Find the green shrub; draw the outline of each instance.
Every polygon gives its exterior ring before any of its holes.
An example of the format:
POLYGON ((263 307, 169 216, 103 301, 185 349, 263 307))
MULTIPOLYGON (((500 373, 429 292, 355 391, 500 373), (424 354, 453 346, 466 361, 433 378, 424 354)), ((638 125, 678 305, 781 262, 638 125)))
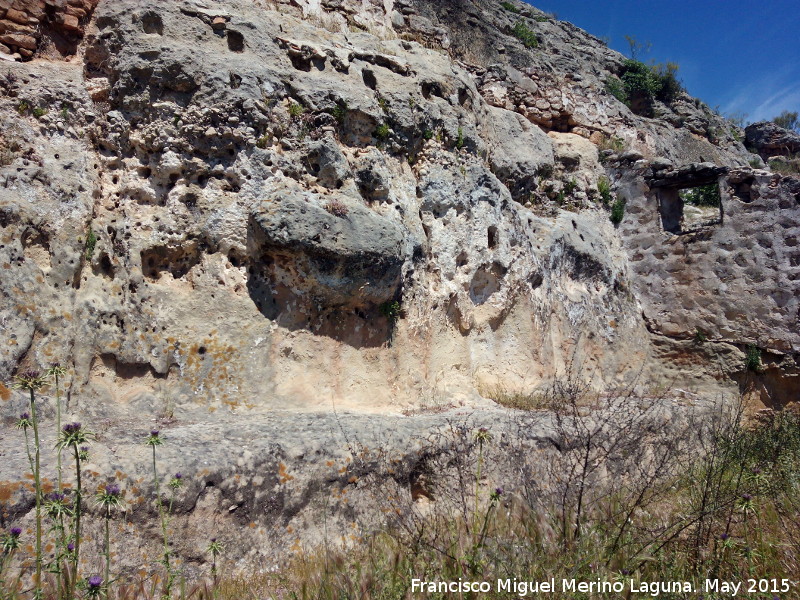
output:
POLYGON ((621 223, 624 217, 625 209, 625 201, 619 198, 614 201, 611 207, 610 218, 611 221, 615 226, 621 223))
POLYGON ((745 359, 745 368, 746 370, 758 373, 762 370, 761 355, 761 350, 755 345, 747 345, 745 359))
POLYGON ((524 21, 517 21, 512 30, 513 35, 518 39, 528 48, 537 48, 539 44, 539 41, 536 35, 527 25, 524 21))
POLYGON ((601 199, 604 206, 609 206, 613 200, 613 196, 611 190, 611 184, 609 179, 605 176, 601 176, 598 180, 597 185, 598 191, 600 195, 601 199))
POLYGON ((390 321, 395 321, 400 317, 401 311, 401 305, 399 301, 387 301, 380 305, 379 308, 380 313, 390 321))
POLYGON ((515 14, 520 12, 518 8, 511 3, 511 2, 504 1, 500 3, 501 7, 510 12, 515 13, 515 14))
POLYGON ((383 142, 387 140, 389 136, 390 132, 390 128, 388 124, 382 122, 376 129, 374 134, 377 139, 383 142))
POLYGON ((675 101, 684 88, 677 78, 678 64, 671 62, 649 65, 634 59, 626 59, 623 64, 622 72, 619 78, 613 76, 608 79, 605 86, 606 91, 630 107, 636 99, 643 99, 648 102, 657 99, 667 104, 675 101))
POLYGON ((305 111, 304 107, 300 104, 292 102, 288 109, 289 115, 294 119, 296 119, 303 115, 305 111))
POLYGON ((628 100, 628 96, 623 83, 618 77, 612 76, 606 81, 605 88, 607 92, 622 102, 627 104, 628 100))
POLYGON ((699 328, 696 328, 695 333, 693 339, 694 343, 699 344, 704 344, 707 340, 707 336, 704 331, 699 328))
POLYGON ((339 124, 339 126, 343 124, 348 112, 349 108, 348 103, 345 101, 339 103, 332 109, 331 114, 336 120, 339 124))

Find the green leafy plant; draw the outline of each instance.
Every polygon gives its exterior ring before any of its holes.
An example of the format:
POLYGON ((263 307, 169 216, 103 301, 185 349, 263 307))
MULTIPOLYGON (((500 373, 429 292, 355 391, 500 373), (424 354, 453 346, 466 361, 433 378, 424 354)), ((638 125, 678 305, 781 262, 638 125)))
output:
POLYGON ((91 228, 87 230, 85 242, 85 256, 87 260, 91 260, 93 254, 97 243, 97 238, 95 234, 91 228))
POLYGON ((512 34, 523 43, 524 46, 528 48, 537 48, 539 44, 539 41, 535 33, 529 28, 525 22, 520 20, 516 22, 512 30, 512 34))
POLYGON ((622 221, 624 217, 625 211, 625 202, 623 199, 617 198, 611 206, 610 217, 611 222, 615 225, 619 225, 622 221))
POLYGON ((31 110, 31 114, 37 119, 41 119, 40 118, 48 113, 48 111, 46 108, 36 107, 31 110))
POLYGON ((341 101, 332 109, 331 114, 336 120, 340 126, 343 125, 349 110, 349 104, 345 101, 341 101))
POLYGON ((604 206, 609 206, 613 200, 613 196, 611 190, 611 183, 608 177, 602 175, 598 180, 597 185, 598 191, 602 202, 604 206))
POLYGON ((305 112, 304 107, 298 103, 292 102, 289 106, 288 111, 291 118, 296 119, 300 118, 305 112))
POLYGON ((465 143, 464 133, 462 127, 459 126, 457 132, 457 137, 455 142, 455 146, 457 149, 461 149, 464 147, 465 143))
POLYGON ((504 1, 500 3, 501 7, 508 11, 513 13, 518 14, 520 11, 515 5, 510 2, 506 1, 504 1))
POLYGON ((392 322, 396 321, 401 315, 401 306, 400 302, 395 300, 396 301, 389 301, 385 302, 379 306, 379 310, 382 315, 392 322))
POLYGON ((617 76, 610 76, 605 84, 605 88, 608 93, 618 99, 619 101, 627 104, 628 96, 623 83, 617 76))
POLYGON ((693 339, 694 343, 699 344, 704 344, 707 340, 707 336, 705 332, 698 327, 695 331, 693 339))
POLYGON ((379 141, 384 142, 388 139, 391 131, 389 125, 385 123, 380 123, 382 124, 378 125, 374 133, 375 136, 379 141))
POLYGON ((747 346, 745 356, 745 369, 757 373, 762 371, 761 350, 755 345, 752 344, 747 346))

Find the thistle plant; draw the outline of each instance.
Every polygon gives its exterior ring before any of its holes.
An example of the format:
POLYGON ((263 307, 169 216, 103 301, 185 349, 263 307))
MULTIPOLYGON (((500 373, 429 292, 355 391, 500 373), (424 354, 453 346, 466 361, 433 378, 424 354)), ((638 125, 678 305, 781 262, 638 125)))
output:
POLYGON ((93 438, 94 434, 84 429, 79 421, 63 425, 57 448, 62 449, 71 449, 75 460, 76 481, 74 507, 73 534, 73 541, 74 549, 70 551, 70 556, 73 567, 72 577, 68 592, 68 597, 74 597, 74 589, 77 578, 80 554, 81 534, 82 494, 81 465, 88 455, 88 441, 93 438))
POLYGON ((11 529, 0 537, 0 550, 2 550, 2 557, 0 560, 0 584, 4 583, 3 575, 7 561, 8 562, 19 547, 20 543, 19 538, 22 532, 21 528, 16 527, 11 529))
POLYGON ((98 598, 102 594, 104 590, 103 579, 98 575, 93 575, 86 580, 85 584, 87 597, 92 598, 98 598))
POLYGON ((64 559, 68 558, 65 521, 70 519, 75 515, 72 511, 68 500, 65 494, 59 491, 55 491, 46 496, 43 507, 45 512, 52 522, 52 526, 48 533, 54 533, 57 543, 57 550, 53 561, 50 566, 49 571, 56 575, 57 593, 57 598, 62 598, 62 566, 64 559))
POLYGON ((171 565, 168 532, 168 517, 164 510, 160 492, 160 485, 157 468, 156 453, 156 447, 162 445, 163 441, 158 430, 151 430, 150 434, 146 441, 147 445, 151 446, 152 452, 153 478, 156 498, 156 503, 162 528, 163 542, 162 563, 165 568, 165 580, 162 598, 169 598, 171 594, 171 590, 174 578, 171 565))
MULTIPOLYGON (((42 593, 42 499, 40 469, 40 446, 36 408, 35 393, 46 385, 45 380, 38 371, 27 371, 16 378, 14 388, 28 391, 30 395, 30 417, 25 420, 30 426, 34 434, 34 454, 32 462, 32 467, 34 479, 35 499, 36 543, 35 549, 36 555, 35 598, 41 597, 42 593)), ((31 458, 28 442, 27 427, 23 427, 25 433, 29 459, 31 458)))
POLYGON ((123 507, 123 500, 120 487, 114 484, 107 484, 105 487, 97 492, 96 499, 97 503, 104 509, 105 533, 104 545, 105 555, 105 579, 107 585, 110 580, 110 522, 112 509, 117 509, 123 507))
POLYGON ((211 538, 207 551, 207 552, 211 554, 212 560, 211 572, 213 584, 213 594, 216 599, 218 593, 217 588, 217 556, 223 552, 224 552, 224 546, 215 538, 211 538))

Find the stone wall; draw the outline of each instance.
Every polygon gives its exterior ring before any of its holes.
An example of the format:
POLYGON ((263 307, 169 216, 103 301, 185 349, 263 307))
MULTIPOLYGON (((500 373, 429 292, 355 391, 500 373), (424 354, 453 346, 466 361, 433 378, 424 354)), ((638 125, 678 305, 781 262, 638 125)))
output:
POLYGON ((84 29, 99 0, 0 0, 0 57, 22 60, 27 60, 46 48, 63 56, 68 56, 75 53, 78 43, 83 36, 84 29))

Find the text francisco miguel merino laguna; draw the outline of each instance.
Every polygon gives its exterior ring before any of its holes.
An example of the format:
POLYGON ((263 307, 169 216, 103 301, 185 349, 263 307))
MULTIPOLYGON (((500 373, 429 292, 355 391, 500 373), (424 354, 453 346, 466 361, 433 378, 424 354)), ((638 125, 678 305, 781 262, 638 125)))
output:
POLYGON ((749 580, 751 590, 741 582, 707 579, 700 587, 689 581, 637 581, 633 579, 609 581, 600 580, 586 581, 571 579, 532 581, 513 579, 497 579, 494 588, 491 582, 458 580, 446 581, 429 581, 413 578, 411 582, 411 592, 423 594, 444 593, 509 593, 521 597, 531 594, 556 593, 622 593, 626 591, 657 597, 662 594, 683 593, 710 593, 715 592, 733 596, 741 592, 764 591, 761 584, 767 584, 771 591, 787 592, 789 588, 789 579, 749 580))

